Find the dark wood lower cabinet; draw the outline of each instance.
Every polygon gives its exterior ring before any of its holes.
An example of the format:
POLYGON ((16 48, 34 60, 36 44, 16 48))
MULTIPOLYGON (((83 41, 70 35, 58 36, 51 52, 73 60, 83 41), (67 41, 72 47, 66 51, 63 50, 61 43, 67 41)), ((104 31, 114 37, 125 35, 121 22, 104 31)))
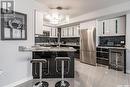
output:
MULTIPOLYGON (((58 57, 70 57, 70 59, 71 59, 69 63, 70 64, 68 67, 68 61, 65 61, 65 67, 64 65, 65 73, 65 78, 74 78, 74 53, 72 52, 33 52, 33 59, 46 59, 47 61, 47 63, 42 64, 42 75, 43 73, 42 77, 45 78, 61 78, 61 61, 58 61, 57 64, 57 68, 59 72, 57 72, 56 67, 56 62, 55 58, 58 57), (69 66, 69 70, 68 68, 69 66)), ((39 72, 40 74, 39 70, 40 70, 39 68, 39 64, 38 63, 36 64, 31 64, 33 65, 32 70, 32 74, 34 79, 40 78, 39 77, 39 72)))
POLYGON ((97 48, 97 54, 96 52, 97 60, 97 64, 101 64, 104 65, 109 66, 109 49, 105 48, 97 48))

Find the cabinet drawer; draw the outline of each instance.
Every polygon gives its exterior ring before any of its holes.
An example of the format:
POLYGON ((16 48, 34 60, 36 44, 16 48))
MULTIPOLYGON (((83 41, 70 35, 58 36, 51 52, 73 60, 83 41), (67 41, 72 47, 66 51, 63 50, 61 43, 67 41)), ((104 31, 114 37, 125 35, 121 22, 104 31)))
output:
POLYGON ((109 53, 105 53, 97 52, 96 55, 98 57, 109 59, 109 53))
POLYGON ((96 48, 96 51, 101 51, 101 48, 96 48))
POLYGON ((109 61, 108 60, 98 59, 97 57, 97 63, 100 64, 107 65, 108 66, 109 65, 109 61))
POLYGON ((105 52, 109 52, 109 49, 103 48, 102 47, 102 51, 105 52))

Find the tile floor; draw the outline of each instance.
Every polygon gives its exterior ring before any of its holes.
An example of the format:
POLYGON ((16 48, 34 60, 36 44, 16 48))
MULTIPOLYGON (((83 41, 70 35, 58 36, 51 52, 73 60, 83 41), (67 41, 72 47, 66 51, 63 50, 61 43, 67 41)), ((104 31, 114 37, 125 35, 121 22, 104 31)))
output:
MULTIPOLYGON (((123 72, 113 70, 102 67, 96 66, 97 67, 89 65, 78 62, 80 61, 75 61, 75 78, 73 79, 65 79, 70 83, 70 87, 130 87, 130 74, 123 74, 123 72)), ((29 81, 18 86, 15 87, 32 87, 32 86, 36 81, 37 80, 32 80, 30 81, 29 81)), ((61 79, 42 79, 45 80, 48 82, 49 82, 49 87, 55 87, 55 83, 61 79)))

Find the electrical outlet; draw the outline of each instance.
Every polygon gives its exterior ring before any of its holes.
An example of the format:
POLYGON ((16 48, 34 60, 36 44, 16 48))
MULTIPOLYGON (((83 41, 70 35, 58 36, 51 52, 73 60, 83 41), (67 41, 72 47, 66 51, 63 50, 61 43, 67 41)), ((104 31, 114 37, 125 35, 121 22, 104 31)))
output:
POLYGON ((123 44, 126 42, 122 41, 119 43, 123 44))

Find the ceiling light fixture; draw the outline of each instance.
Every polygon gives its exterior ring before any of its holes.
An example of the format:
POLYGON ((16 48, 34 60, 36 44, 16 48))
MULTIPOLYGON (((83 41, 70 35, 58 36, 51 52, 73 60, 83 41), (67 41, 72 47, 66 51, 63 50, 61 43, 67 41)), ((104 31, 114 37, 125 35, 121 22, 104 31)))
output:
POLYGON ((50 10, 52 11, 45 14, 45 19, 47 20, 52 24, 57 25, 63 23, 68 23, 69 21, 69 15, 67 15, 60 13, 60 10, 64 9, 61 7, 57 7, 53 9, 50 10))

